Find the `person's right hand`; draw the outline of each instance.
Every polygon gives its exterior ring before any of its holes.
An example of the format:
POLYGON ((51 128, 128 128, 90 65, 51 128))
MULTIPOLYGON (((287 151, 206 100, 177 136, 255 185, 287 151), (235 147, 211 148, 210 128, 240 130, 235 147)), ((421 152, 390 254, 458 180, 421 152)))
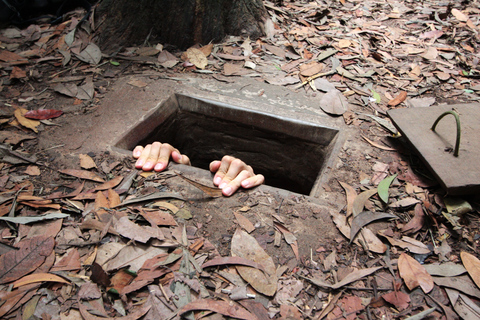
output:
POLYGON ((190 159, 186 155, 182 155, 179 150, 167 143, 154 142, 151 144, 149 144, 144 147, 142 146, 136 146, 133 152, 133 157, 137 159, 135 166, 137 169, 141 169, 144 171, 149 171, 153 170, 159 172, 164 170, 168 165, 170 157, 177 163, 181 164, 190 165, 190 159))

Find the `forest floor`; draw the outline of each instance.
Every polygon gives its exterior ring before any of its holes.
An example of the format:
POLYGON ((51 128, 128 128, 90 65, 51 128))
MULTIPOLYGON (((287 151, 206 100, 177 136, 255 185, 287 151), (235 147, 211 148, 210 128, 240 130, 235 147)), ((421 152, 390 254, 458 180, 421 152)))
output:
POLYGON ((10 27, 0 30, 0 284, 0 319, 174 319, 183 316, 189 319, 480 319, 479 194, 449 197, 391 122, 387 111, 402 108, 426 108, 464 103, 478 103, 480 87, 479 53, 480 11, 477 1, 446 3, 434 1, 340 1, 334 3, 286 1, 281 5, 265 2, 272 22, 266 24, 267 36, 257 40, 229 36, 223 43, 192 47, 184 52, 148 39, 141 46, 126 48, 110 57, 94 44, 94 22, 78 23, 84 12, 74 12, 60 25, 36 23, 24 29, 10 27), (263 186, 224 198, 211 186, 209 174, 184 166, 173 166, 161 173, 137 172, 133 159, 112 150, 109 118, 118 135, 159 102, 154 92, 200 91, 208 87, 214 92, 240 93, 232 101, 248 96, 249 102, 270 105, 269 99, 302 102, 283 105, 286 115, 328 118, 346 133, 326 179, 314 197, 263 186), (183 86, 188 80, 201 86, 183 86))

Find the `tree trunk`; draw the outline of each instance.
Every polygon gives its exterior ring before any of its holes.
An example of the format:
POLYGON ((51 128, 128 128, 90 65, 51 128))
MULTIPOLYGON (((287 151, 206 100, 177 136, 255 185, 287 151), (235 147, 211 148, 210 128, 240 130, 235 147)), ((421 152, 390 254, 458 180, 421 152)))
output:
POLYGON ((115 50, 122 47, 142 44, 148 38, 150 42, 159 42, 163 44, 171 44, 183 49, 197 43, 204 44, 221 41, 227 35, 241 35, 256 38, 264 35, 264 24, 267 14, 262 0, 104 0, 97 11, 98 41, 103 50, 115 50))

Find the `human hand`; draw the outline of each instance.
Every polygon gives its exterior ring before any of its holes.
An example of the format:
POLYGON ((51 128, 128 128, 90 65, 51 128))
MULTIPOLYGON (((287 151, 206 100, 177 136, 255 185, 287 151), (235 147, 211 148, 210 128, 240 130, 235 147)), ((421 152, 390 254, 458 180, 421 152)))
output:
POLYGON ((226 196, 232 195, 240 186, 244 188, 251 188, 259 185, 264 182, 264 176, 260 174, 255 174, 251 166, 248 165, 239 159, 229 156, 224 156, 221 161, 217 160, 210 163, 210 171, 216 173, 214 177, 214 184, 222 190, 222 194, 226 196))
POLYGON ((154 142, 154 143, 146 145, 145 147, 141 146, 136 146, 133 152, 133 157, 138 159, 135 164, 135 167, 144 171, 149 171, 153 170, 159 172, 164 170, 168 165, 170 157, 177 163, 181 164, 190 165, 190 159, 186 155, 182 155, 176 148, 167 143, 154 142))

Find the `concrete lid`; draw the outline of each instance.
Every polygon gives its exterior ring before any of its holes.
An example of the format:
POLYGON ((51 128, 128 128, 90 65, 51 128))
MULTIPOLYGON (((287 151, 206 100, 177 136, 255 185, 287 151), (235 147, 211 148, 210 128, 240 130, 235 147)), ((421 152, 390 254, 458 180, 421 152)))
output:
POLYGON ((405 108, 389 110, 388 114, 399 131, 409 142, 448 193, 452 195, 470 194, 480 192, 480 140, 479 136, 480 128, 480 104, 458 104, 454 105, 443 105, 424 108, 405 108), (439 122, 435 131, 431 130, 432 125, 441 114, 451 110, 456 111, 459 115, 461 126, 461 138, 458 158, 454 156, 452 151, 455 146, 456 136, 456 126, 454 116, 448 115, 439 122))

